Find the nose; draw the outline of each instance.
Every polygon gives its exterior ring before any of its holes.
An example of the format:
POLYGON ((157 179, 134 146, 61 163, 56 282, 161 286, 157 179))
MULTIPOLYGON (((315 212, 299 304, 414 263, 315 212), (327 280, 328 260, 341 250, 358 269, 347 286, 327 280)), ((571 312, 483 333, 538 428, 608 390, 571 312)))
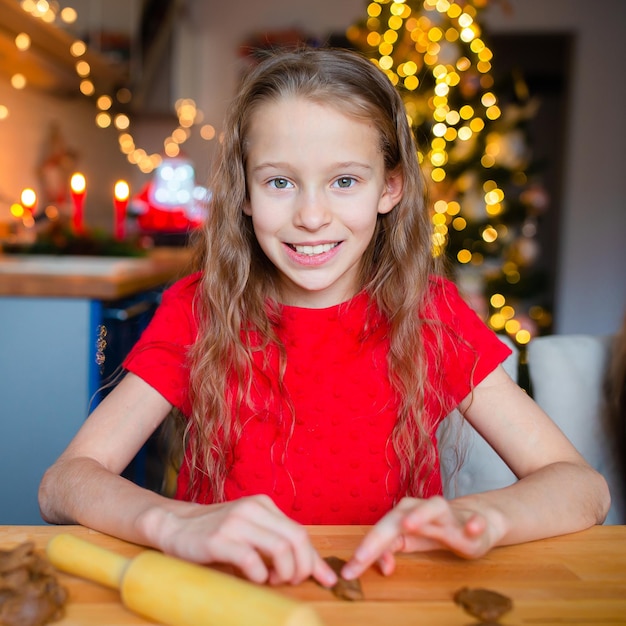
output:
POLYGON ((298 197, 294 220, 295 224, 300 228, 310 231, 316 231, 328 224, 332 219, 332 213, 327 199, 322 192, 311 190, 303 190, 298 197))

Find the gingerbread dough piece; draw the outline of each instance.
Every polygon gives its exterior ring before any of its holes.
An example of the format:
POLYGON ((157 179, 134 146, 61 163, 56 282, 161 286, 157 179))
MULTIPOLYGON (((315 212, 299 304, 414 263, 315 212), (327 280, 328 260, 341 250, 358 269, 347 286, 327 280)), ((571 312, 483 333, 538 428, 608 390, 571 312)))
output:
POLYGON ((454 596, 455 603, 459 605, 469 614, 485 622, 496 623, 500 617, 511 610, 513 606, 512 600, 506 596, 490 590, 479 588, 472 589, 465 587, 456 592, 454 596))
POLYGON ((359 579, 351 580, 343 579, 340 574, 341 570, 347 561, 334 556, 324 557, 324 559, 338 576, 338 581, 331 589, 334 595, 342 600, 353 601, 363 600, 364 598, 361 586, 359 579))
POLYGON ((0 550, 0 623, 4 626, 40 626, 62 618, 67 597, 67 591, 58 584, 54 569, 45 558, 36 553, 32 542, 26 542, 10 550, 0 550))

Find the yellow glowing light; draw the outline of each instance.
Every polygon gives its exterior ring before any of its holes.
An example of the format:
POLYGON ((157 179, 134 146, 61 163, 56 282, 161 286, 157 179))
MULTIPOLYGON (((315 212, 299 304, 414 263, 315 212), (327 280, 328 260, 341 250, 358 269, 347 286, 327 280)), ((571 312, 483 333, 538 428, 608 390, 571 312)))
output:
POLYGON ((504 194, 502 190, 498 188, 492 190, 487 192, 484 197, 486 204, 496 204, 500 202, 504 199, 504 194))
POLYGON ((0 120, 2 120, 6 119, 9 115, 9 109, 4 105, 0 105, 0 120))
POLYGON ((75 172, 71 177, 70 182, 70 186, 73 192, 77 194, 81 194, 85 192, 86 188, 86 180, 84 175, 79 172, 75 172))
POLYGON ((474 113, 474 108, 469 105, 463 105, 459 111, 459 113, 460 117, 465 120, 468 120, 473 117, 474 113))
POLYGON ((70 52, 72 56, 77 57, 83 56, 86 52, 87 48, 86 44, 83 41, 77 40, 72 43, 70 47, 70 52))
POLYGON ((434 203, 434 211, 437 213, 442 214, 447 212, 447 208, 448 204, 445 200, 439 200, 434 203))
POLYGON ((454 28, 451 28, 447 29, 445 34, 445 38, 447 41, 452 43, 457 41, 459 37, 459 31, 454 28))
POLYGON ((85 61, 78 61, 75 66, 76 72, 80 77, 84 78, 90 75, 91 71, 90 64, 85 61))
POLYGON ((452 127, 448 127, 444 136, 446 140, 450 142, 454 141, 457 137, 457 133, 456 129, 452 127))
POLYGON ((21 204, 25 207, 29 209, 35 205, 37 201, 37 196, 35 191, 31 188, 26 188, 22 190, 20 198, 21 204))
POLYGON ((79 89, 85 96, 92 96, 95 92, 95 87, 92 81, 87 79, 81 81, 79 89))
POLYGON ((13 203, 10 208, 10 212, 14 217, 19 219, 22 218, 25 212, 23 206, 17 203, 13 203))
POLYGON ((503 212, 503 208, 502 204, 498 203, 494 204, 491 204, 486 206, 486 210, 487 214, 491 216, 495 216, 499 215, 503 212))
POLYGON ((448 215, 452 216, 457 215, 460 213, 461 207, 459 203, 455 201, 452 201, 447 204, 447 211, 448 215))
POLYGON ((519 321, 515 319, 509 319, 505 324, 505 329, 507 333, 514 335, 521 329, 521 325, 519 321))
POLYGON ((368 5, 367 10, 368 15, 371 17, 378 17, 381 13, 382 9, 380 5, 376 2, 372 2, 372 3, 368 5))
POLYGON ((532 337, 529 331, 524 329, 520 329, 515 335, 515 339, 519 344, 523 345, 529 343, 532 337))
MULTIPOLYGON (((486 49, 484 42, 481 39, 477 38, 472 41, 470 45, 470 49, 475 53, 479 54, 481 52, 486 49)), ((489 60, 488 58, 484 59, 479 55, 480 60, 489 60)))
POLYGON ((472 136, 473 134, 471 128, 467 126, 464 126, 458 130, 458 135, 461 140, 465 141, 469 140, 472 136))
POLYGON ((75 9, 71 7, 64 7, 60 12, 60 17, 63 22, 67 24, 73 24, 77 19, 78 15, 75 9))
POLYGON ((457 217, 452 221, 452 225, 455 230, 460 231, 464 230, 466 228, 467 224, 466 220, 461 217, 457 217))
POLYGON ((436 168, 431 171, 431 177, 434 182, 440 182, 444 180, 446 176, 445 170, 439 167, 436 168))
POLYGON ((471 66, 471 61, 466 57, 461 57, 457 60, 456 64, 456 68, 460 71, 463 72, 468 70, 471 66))
POLYGON ((402 18, 398 16, 392 15, 388 21, 388 27, 394 30, 398 30, 402 27, 403 23, 403 19, 402 18))
POLYGON ((387 43, 389 44, 393 44, 397 42, 398 38, 398 33, 394 30, 388 30, 384 33, 383 38, 383 40, 387 43))
POLYGON ((491 92, 486 92, 481 98, 481 102, 485 107, 489 107, 494 105, 497 103, 497 99, 495 95, 491 92))
POLYGON ((448 157, 445 152, 431 152, 430 157, 430 162, 436 167, 440 167, 446 164, 448 157))
POLYGON ((457 18, 461 15, 462 11, 462 9, 459 4, 454 3, 452 4, 451 4, 447 11, 448 16, 452 19, 456 19, 457 18))
POLYGON ((103 95, 98 98, 96 104, 99 109, 104 111, 109 109, 112 105, 112 98, 106 95, 103 95))
POLYGON ((481 164, 483 167, 487 169, 493 167, 495 164, 495 159, 492 155, 485 154, 481 159, 481 164))
POLYGON ((18 34, 15 38, 15 44, 18 50, 25 51, 29 49, 31 45, 31 37, 27 34, 22 32, 18 34))
POLYGON ((130 195, 130 188, 128 183, 124 180, 119 180, 115 183, 114 190, 114 195, 115 199, 120 201, 124 201, 128 199, 130 195))
POLYGON ((515 310, 512 306, 506 305, 501 308, 500 314, 507 320, 509 320, 513 318, 515 314, 515 310))
POLYGON ((470 262, 472 258, 472 254, 469 250, 465 249, 461 249, 457 254, 457 259, 460 263, 465 264, 469 263, 470 262))
POLYGON ((489 319, 489 324, 493 329, 498 330, 503 329, 506 322, 503 318, 499 313, 494 313, 489 319))
POLYGON ((500 293, 496 293, 491 296, 490 300, 490 304, 495 308, 500 308, 504 305, 506 301, 504 296, 500 293))
POLYGON ((164 150, 167 156, 173 158, 179 155, 180 151, 180 147, 176 143, 172 142, 165 146, 164 150))
POLYGON ((129 128, 130 124, 130 120, 127 115, 123 114, 117 114, 114 119, 114 123, 115 127, 119 130, 125 130, 129 128))
POLYGON ((479 118, 475 118, 470 121, 469 126, 472 131, 476 133, 478 133, 484 129, 485 125, 484 121, 479 118))
POLYGON ((111 116, 107 113, 101 112, 96 115, 96 123, 98 127, 103 128, 108 128, 111 124, 111 116))
POLYGON ((445 134, 447 128, 445 124, 441 123, 438 123, 433 126, 432 132, 434 136, 439 137, 443 137, 445 134))
POLYGON ((214 127, 209 124, 205 124, 207 125, 202 126, 200 130, 200 134, 202 138, 206 140, 210 140, 214 139, 216 135, 216 131, 214 127))
POLYGON ((462 28, 466 28, 472 25, 473 21, 473 19, 468 13, 464 13, 459 16, 458 21, 459 24, 462 28))
POLYGON ((419 80, 415 75, 411 75, 406 77, 404 81, 404 85, 407 90, 412 91, 416 90, 419 86, 419 80))
POLYGON ((380 58, 379 63, 380 67, 385 70, 386 70, 390 69, 393 65, 393 59, 389 56, 385 55, 380 58))
POLYGON ((482 233, 482 237, 485 242, 490 243, 494 242, 498 237, 497 231, 493 227, 489 226, 484 229, 482 233))
POLYGON ((475 36, 474 31, 470 28, 465 28, 461 31, 460 36, 461 40, 467 43, 471 41, 474 37, 475 36))
POLYGON ((372 31, 367 36, 367 42, 369 46, 375 47, 379 46, 379 45, 381 41, 381 36, 378 32, 372 31))
POLYGON ((443 215, 439 213, 435 213, 432 217, 432 223, 436 226, 445 226, 446 219, 445 215, 443 215))
POLYGON ((488 119, 493 120, 497 119, 501 116, 501 111, 498 106, 490 106, 486 111, 486 115, 488 119))
POLYGON ((26 79, 24 75, 20 73, 15 73, 11 78, 11 84, 13 88, 20 90, 24 88, 27 83, 26 79))

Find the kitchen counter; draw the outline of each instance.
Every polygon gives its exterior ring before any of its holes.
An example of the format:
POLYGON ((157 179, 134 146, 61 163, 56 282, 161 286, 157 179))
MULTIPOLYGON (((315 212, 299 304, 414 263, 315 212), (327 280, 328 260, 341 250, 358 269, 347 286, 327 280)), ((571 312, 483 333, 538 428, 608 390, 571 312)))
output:
POLYGON ((190 272, 191 251, 184 248, 157 248, 144 257, 105 257, 34 255, 0 255, 0 296, 73 297, 103 300, 115 300, 168 283, 190 272))

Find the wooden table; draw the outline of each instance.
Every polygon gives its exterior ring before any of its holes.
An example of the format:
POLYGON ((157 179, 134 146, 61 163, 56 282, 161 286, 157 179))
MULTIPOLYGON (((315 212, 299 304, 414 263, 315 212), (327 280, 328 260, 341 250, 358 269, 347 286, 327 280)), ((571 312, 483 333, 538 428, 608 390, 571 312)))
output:
MULTIPOLYGON (((365 601, 352 603, 338 600, 327 591, 308 581, 296 587, 278 587, 276 591, 310 603, 315 607, 326 626, 467 626, 479 623, 454 604, 452 598, 455 591, 464 586, 489 588, 507 595, 513 600, 514 610, 501 619, 501 625, 533 625, 601 626, 626 624, 626 526, 598 526, 583 532, 527 544, 496 549, 479 561, 465 561, 448 553, 438 552, 399 556, 396 574, 386 578, 373 568, 361 577, 365 601)), ((121 604, 117 592, 61 573, 61 582, 68 588, 70 596, 66 616, 57 626, 134 625, 149 623, 126 610, 121 604)), ((127 556, 136 555, 141 548, 78 526, 0 526, 0 549, 6 549, 26 540, 33 540, 42 550, 49 539, 59 532, 69 532, 127 556)), ((308 528, 313 540, 322 555, 349 556, 367 527, 332 526, 308 528)))

